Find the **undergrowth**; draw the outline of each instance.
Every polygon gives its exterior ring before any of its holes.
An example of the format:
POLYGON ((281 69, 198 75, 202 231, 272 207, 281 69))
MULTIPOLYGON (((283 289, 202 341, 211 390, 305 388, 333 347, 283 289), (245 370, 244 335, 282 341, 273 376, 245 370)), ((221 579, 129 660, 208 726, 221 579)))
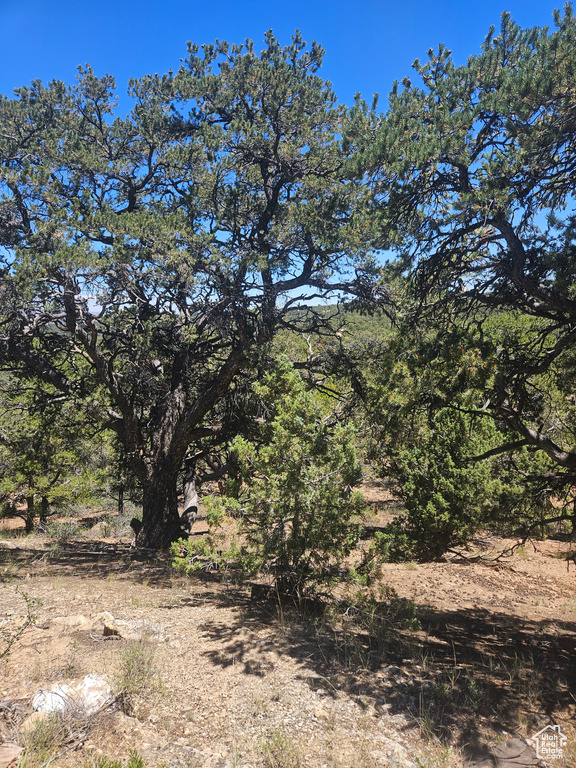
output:
POLYGON ((81 768, 146 768, 146 765, 143 759, 136 750, 131 750, 129 758, 126 762, 119 760, 106 757, 97 757, 83 763, 81 768))
POLYGON ((156 647, 144 638, 129 644, 125 649, 121 650, 117 669, 113 677, 113 683, 121 709, 128 715, 133 715, 138 712, 142 704, 159 686, 159 677, 155 662, 156 647))
POLYGON ((29 627, 34 625, 38 618, 34 611, 35 607, 41 607, 42 603, 36 598, 32 597, 18 586, 15 586, 15 592, 24 600, 26 613, 25 616, 12 629, 4 630, 0 630, 0 660, 8 656, 14 644, 23 634, 29 627))

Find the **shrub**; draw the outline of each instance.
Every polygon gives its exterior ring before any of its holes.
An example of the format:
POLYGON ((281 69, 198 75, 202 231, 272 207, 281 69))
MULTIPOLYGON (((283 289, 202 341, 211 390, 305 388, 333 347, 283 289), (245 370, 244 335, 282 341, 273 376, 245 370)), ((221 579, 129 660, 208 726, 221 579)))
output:
POLYGON ((15 591, 24 600, 26 607, 26 614, 14 628, 7 629, 2 625, 0 629, 0 660, 8 656, 14 644, 28 628, 36 623, 38 617, 34 612, 34 608, 43 606, 42 602, 36 598, 32 597, 16 585, 15 591))
MULTIPOLYGON (((239 469, 220 502, 213 501, 212 506, 237 518, 243 545, 233 553, 219 553, 225 557, 232 557, 251 573, 268 572, 274 577, 279 591, 300 597, 336 575, 339 564, 358 542, 360 528, 357 519, 365 508, 362 496, 351 489, 360 481, 361 471, 354 443, 352 427, 333 422, 332 414, 325 410, 316 393, 307 389, 301 378, 286 359, 281 358, 277 366, 254 390, 268 416, 256 440, 250 441, 238 436, 229 447, 234 461, 239 469)), ((182 543, 174 550, 177 554, 176 564, 182 569, 198 567, 200 544, 182 543)))
POLYGON ((466 459, 485 452, 494 428, 490 422, 472 419, 465 414, 447 409, 442 409, 432 416, 427 427, 423 427, 417 439, 396 453, 392 472, 398 492, 404 503, 406 512, 397 517, 377 540, 376 545, 391 560, 407 559, 430 560, 438 559, 452 546, 464 542, 477 530, 492 520, 502 492, 502 483, 493 476, 492 463, 487 461, 471 462, 466 459))
POLYGON ((18 764, 20 768, 39 768, 52 762, 56 755, 70 740, 70 732, 61 713, 55 713, 37 721, 25 736, 25 751, 18 764))
POLYGON ((113 678, 113 682, 121 708, 127 714, 133 714, 139 701, 143 700, 150 691, 154 688, 157 681, 154 660, 156 648, 144 639, 133 642, 121 651, 119 665, 116 673, 113 678))
POLYGON ((274 731, 266 738, 261 741, 261 751, 265 768, 300 768, 302 761, 299 751, 292 739, 280 731, 274 731))
POLYGON ((80 532, 80 528, 76 523, 70 522, 62 522, 52 521, 46 527, 47 536, 57 542, 64 543, 78 536, 80 532))

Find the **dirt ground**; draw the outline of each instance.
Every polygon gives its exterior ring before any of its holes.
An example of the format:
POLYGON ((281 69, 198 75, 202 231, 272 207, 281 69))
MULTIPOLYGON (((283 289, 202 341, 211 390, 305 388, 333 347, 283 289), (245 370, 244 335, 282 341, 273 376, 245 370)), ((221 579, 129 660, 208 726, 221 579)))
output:
MULTIPOLYGON (((350 768, 458 766, 482 749, 517 737, 527 739, 546 725, 559 724, 569 744, 559 765, 576 765, 576 565, 565 558, 576 549, 569 541, 532 541, 496 561, 495 557, 515 543, 494 537, 476 540, 464 558, 455 555, 441 564, 384 564, 381 579, 371 591, 348 585, 337 608, 318 619, 272 603, 251 601, 249 585, 235 583, 229 573, 182 577, 172 572, 168 559, 135 549, 129 537, 104 538, 92 534, 57 543, 45 536, 21 536, 19 530, 5 530, 0 543, 0 636, 11 637, 22 625, 27 611, 23 593, 34 601, 35 623, 23 632, 0 663, 0 741, 32 742, 21 730, 36 691, 91 674, 107 676, 118 693, 124 685, 130 691, 90 719, 56 749, 51 767, 97 766, 99 756, 127 760, 134 747, 149 766, 204 768, 350 768), (97 618, 105 611, 118 620, 149 622, 140 642, 102 633, 97 618)), ((21 761, 22 768, 38 768, 31 750, 21 761)))

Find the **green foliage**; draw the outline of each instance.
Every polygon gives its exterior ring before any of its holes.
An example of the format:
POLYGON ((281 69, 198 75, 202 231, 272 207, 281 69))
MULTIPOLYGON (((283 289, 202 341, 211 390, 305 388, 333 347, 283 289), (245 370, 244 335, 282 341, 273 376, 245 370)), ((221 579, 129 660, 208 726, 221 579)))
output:
MULTIPOLYGON (((550 499, 552 492, 549 481, 553 465, 549 458, 517 438, 504 423, 496 421, 486 408, 498 374, 497 349, 487 326, 481 338, 473 330, 462 325, 449 330, 403 329, 385 342, 365 367, 368 386, 366 403, 373 434, 371 455, 407 510, 375 538, 374 550, 387 559, 437 559, 451 547, 463 543, 480 528, 492 528, 509 533, 522 531, 554 515, 550 499)), ((499 313, 500 330, 493 332, 498 340, 521 328, 508 313, 499 313)))
MULTIPOLYGON (((479 53, 457 67, 446 45, 429 51, 427 62, 415 61, 416 77, 392 88, 387 114, 377 122, 364 105, 357 104, 355 141, 364 146, 366 160, 379 170, 374 172, 374 203, 379 211, 383 240, 393 240, 398 257, 396 273, 407 277, 416 303, 413 314, 451 334, 474 331, 493 375, 472 407, 492 416, 500 429, 545 453, 550 458, 549 487, 559 495, 568 494, 576 479, 576 443, 573 429, 574 339, 576 308, 574 297, 576 267, 574 187, 575 154, 573 101, 576 64, 576 22, 571 5, 565 4, 564 13, 554 12, 555 28, 522 29, 504 12, 498 33, 492 27, 479 53)), ((462 393, 458 379, 451 379, 462 393)))
POLYGON ((238 487, 238 496, 243 506, 242 526, 248 552, 253 555, 252 568, 258 571, 271 569, 281 590, 300 594, 307 583, 321 582, 333 575, 338 562, 349 553, 358 540, 359 526, 354 521, 363 509, 363 500, 350 489, 359 482, 361 474, 351 427, 331 423, 331 414, 322 412, 313 392, 309 391, 286 360, 281 360, 276 370, 268 374, 255 389, 270 410, 268 422, 263 427, 260 446, 237 437, 231 445, 241 469, 242 487, 238 487))
POLYGON ((26 608, 26 615, 17 626, 11 629, 7 629, 3 626, 0 630, 0 660, 8 656, 14 643, 18 640, 29 627, 34 625, 38 621, 38 616, 34 613, 35 607, 42 607, 42 602, 38 599, 33 597, 16 585, 15 591, 24 601, 26 608))
POLYGON ((0 499, 28 504, 27 526, 33 525, 35 496, 48 505, 86 497, 107 479, 85 427, 96 423, 113 431, 120 449, 113 475, 120 491, 134 478, 143 488, 142 545, 164 546, 181 534, 176 483, 184 461, 200 464, 229 449, 230 480, 224 497, 208 510, 213 528, 228 514, 239 523, 243 547, 214 538, 177 546, 174 564, 184 570, 241 562, 252 571, 271 569, 282 588, 296 591, 327 579, 354 544, 360 502, 350 491, 358 476, 353 432, 340 424, 368 403, 362 438, 404 501, 407 513, 378 538, 376 548, 390 556, 437 557, 485 525, 545 525, 552 520, 551 495, 572 503, 576 477, 575 329, 576 215, 574 211, 576 24, 570 5, 555 15, 556 29, 522 29, 504 13, 499 34, 491 30, 479 54, 457 67, 445 45, 414 64, 419 82, 395 85, 383 117, 361 101, 346 111, 319 75, 323 52, 317 43, 307 47, 298 34, 283 48, 270 32, 259 54, 252 44, 191 46, 180 70, 131 82, 135 108, 127 118, 114 118, 114 80, 83 69, 75 86, 35 84, 0 102, 0 252, 3 259, 0 358, 4 368, 0 422, 0 499), (311 390, 284 363, 252 390, 262 357, 280 327, 285 329, 275 345, 303 364, 311 390), (395 335, 385 317, 359 313, 380 303, 390 290, 409 322, 395 335), (355 297, 354 312, 302 304, 311 289, 317 298, 355 297), (385 291, 371 249, 396 248, 385 291), (347 400, 329 411, 344 390, 347 400))
MULTIPOLYGON (((351 427, 334 423, 333 414, 323 408, 314 392, 308 390, 300 377, 285 358, 281 358, 276 367, 254 389, 268 415, 255 442, 237 436, 229 448, 239 471, 236 478, 229 482, 227 492, 220 503, 223 509, 238 517, 242 544, 237 554, 244 568, 254 573, 269 572, 274 575, 279 591, 300 595, 308 588, 327 581, 336 574, 337 566, 358 541, 359 531, 358 517, 364 508, 364 501, 351 488, 360 481, 361 472, 354 444, 354 433, 351 427)), ((209 544, 187 543, 185 556, 175 559, 178 567, 197 568, 202 547, 208 547, 203 557, 212 557, 213 547, 209 544)))
POLYGON ((0 497, 14 510, 26 499, 28 508, 24 514, 28 533, 32 528, 35 516, 39 514, 44 524, 51 507, 61 507, 72 502, 80 503, 89 501, 104 491, 108 482, 107 464, 111 458, 111 450, 106 440, 99 434, 89 436, 91 400, 65 402, 52 387, 43 386, 39 380, 33 386, 25 387, 14 377, 3 375, 0 380, 0 497))
POLYGON ((0 319, 0 360, 24 380, 36 377, 56 389, 65 401, 87 394, 100 401, 99 421, 116 434, 130 473, 143 488, 143 515, 138 544, 163 548, 180 535, 176 479, 189 450, 200 463, 238 429, 239 404, 253 375, 257 349, 267 346, 284 320, 306 334, 316 330, 317 315, 305 311, 293 322, 292 308, 313 292, 317 298, 358 297, 373 305, 387 294, 376 285, 380 271, 359 213, 366 191, 348 162, 349 150, 341 141, 347 112, 319 73, 324 51, 315 42, 308 47, 297 32, 285 47, 269 32, 259 53, 253 43, 192 45, 178 71, 131 81, 134 109, 127 117, 117 117, 113 77, 97 78, 89 67, 81 70, 75 85, 35 83, 0 102, 0 248, 5 248, 0 319))
MULTIPOLYGON (((173 568, 178 572, 183 574, 195 571, 207 571, 225 569, 229 566, 238 566, 246 563, 246 557, 235 543, 225 548, 223 535, 212 534, 198 539, 182 539, 173 543, 171 547, 173 568)), ((224 514, 218 516, 218 520, 224 520, 224 514)), ((216 524, 213 517, 212 525, 216 524)))
POLYGON ((410 446, 400 449, 394 456, 394 480, 407 512, 393 522, 380 544, 386 546, 389 559, 414 558, 423 560, 440 558, 451 546, 464 542, 475 532, 493 520, 501 491, 501 483, 493 474, 493 465, 487 461, 470 462, 469 457, 481 455, 490 444, 495 430, 490 421, 473 420, 468 416, 453 410, 440 409, 430 420, 410 446))
POLYGON ((143 759, 136 750, 132 749, 129 756, 128 761, 117 760, 106 757, 98 757, 83 764, 81 768, 145 768, 145 763, 143 759))

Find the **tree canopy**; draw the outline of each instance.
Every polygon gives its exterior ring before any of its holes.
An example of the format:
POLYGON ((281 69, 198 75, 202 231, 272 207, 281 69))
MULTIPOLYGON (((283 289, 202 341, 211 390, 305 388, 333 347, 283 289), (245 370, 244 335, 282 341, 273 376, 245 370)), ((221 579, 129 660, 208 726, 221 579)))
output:
POLYGON ((480 53, 458 67, 445 46, 429 51, 428 61, 413 63, 421 86, 406 79, 392 90, 388 112, 377 122, 364 112, 362 119, 371 130, 365 151, 372 165, 376 204, 383 232, 394 238, 400 257, 398 270, 409 278, 419 304, 417 311, 452 334, 456 315, 460 324, 475 331, 477 347, 496 363, 495 377, 476 403, 477 411, 492 415, 525 442, 545 451, 557 465, 560 482, 573 482, 576 468, 576 445, 569 419, 559 419, 557 405, 564 398, 564 409, 570 409, 574 374, 573 345, 576 338, 574 181, 576 151, 573 110, 576 66, 576 24, 570 4, 562 14, 555 12, 556 28, 522 29, 505 13, 498 33, 491 28, 480 53))
POLYGON ((257 55, 251 42, 234 47, 222 42, 200 48, 190 44, 188 57, 177 73, 145 77, 129 85, 135 108, 126 119, 115 116, 114 78, 80 70, 77 85, 35 83, 0 102, 0 230, 3 258, 0 351, 3 362, 23 376, 36 376, 63 393, 88 393, 100 386, 106 426, 117 433, 131 467, 143 485, 143 525, 137 540, 143 546, 164 546, 181 534, 177 505, 177 476, 191 443, 200 458, 229 433, 231 411, 225 403, 252 362, 253 351, 269 342, 278 326, 294 324, 309 329, 321 318, 312 310, 290 315, 290 308, 304 297, 326 298, 341 293, 376 300, 376 269, 357 210, 365 189, 351 172, 341 140, 346 111, 317 73, 324 53, 316 43, 308 48, 298 34, 283 48, 269 32, 264 50, 257 55))
POLYGON ((89 404, 84 418, 114 433, 122 454, 117 465, 137 478, 143 489, 143 522, 138 544, 163 548, 182 534, 177 483, 185 468, 185 509, 195 510, 197 482, 226 475, 231 442, 240 435, 255 449, 251 464, 258 467, 263 413, 254 384, 269 369, 278 346, 289 352, 324 398, 348 395, 333 419, 366 419, 354 438, 365 440, 382 473, 392 471, 406 505, 408 534, 428 530, 438 542, 420 550, 434 555, 495 518, 494 509, 506 499, 525 504, 515 472, 531 483, 539 476, 541 497, 566 492, 576 480, 575 367, 573 344, 576 337, 574 173, 576 168, 575 119, 576 21, 569 5, 555 15, 555 28, 522 29, 504 13, 499 33, 491 29, 479 54, 458 66, 444 45, 414 65, 416 78, 394 85, 384 114, 359 99, 351 110, 343 106, 319 73, 324 51, 315 43, 307 47, 298 33, 283 48, 270 31, 260 54, 252 43, 193 45, 179 70, 130 82, 133 110, 118 117, 113 77, 81 68, 76 85, 35 83, 0 101, 0 363, 5 373, 41 384, 46 401, 89 404), (341 303, 351 298, 360 311, 395 303, 401 332, 370 320, 349 343, 336 309, 316 306, 317 301, 341 303), (390 249, 393 259, 382 268, 378 249, 390 249))

